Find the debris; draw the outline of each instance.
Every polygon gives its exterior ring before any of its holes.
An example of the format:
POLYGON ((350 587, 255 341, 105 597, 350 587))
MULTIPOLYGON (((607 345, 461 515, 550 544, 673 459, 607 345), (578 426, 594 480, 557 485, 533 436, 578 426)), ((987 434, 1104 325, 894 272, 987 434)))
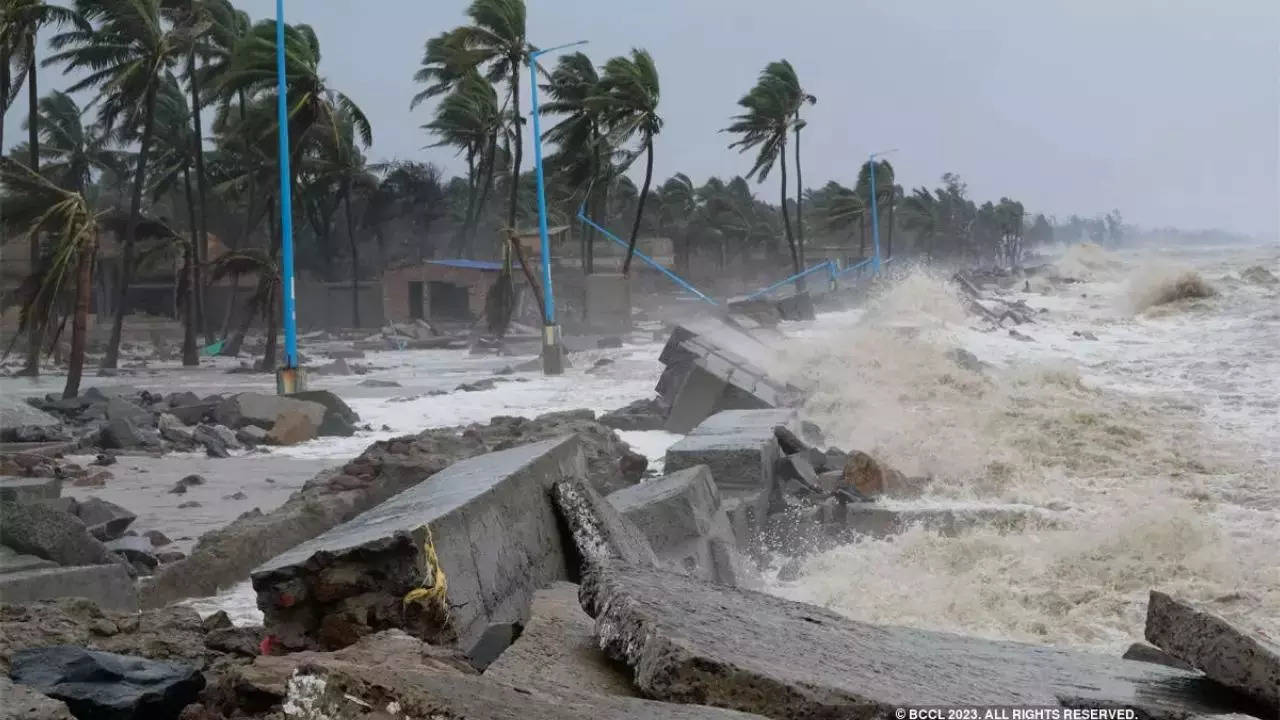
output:
POLYGON ((46 696, 24 685, 14 684, 6 675, 0 674, 0 695, 5 705, 0 711, 0 717, 4 720, 75 720, 73 716, 65 703, 46 696))
POLYGON ((187 664, 146 659, 64 645, 18 651, 13 657, 11 676, 16 683, 26 685, 50 697, 64 701, 77 717, 118 718, 122 720, 175 720, 184 707, 195 700, 206 683, 199 668, 187 664))
POLYGON ((364 380, 359 383, 360 386, 381 388, 394 387, 402 387, 400 382, 388 380, 382 380, 370 378, 364 380))
POLYGON ((0 501, 24 504, 58 498, 61 492, 62 481, 55 477, 22 477, 0 476, 0 501))
POLYGON ((154 547, 148 539, 137 536, 124 536, 106 543, 107 548, 112 552, 119 555, 132 564, 140 564, 149 568, 153 568, 159 563, 154 553, 154 547))
POLYGON ((138 608, 138 598, 133 581, 123 564, 112 563, 80 566, 35 568, 0 575, 0 595, 6 603, 14 604, 73 597, 85 598, 104 608, 129 612, 136 612, 138 608))
POLYGON ((246 392, 230 396, 219 403, 214 412, 217 422, 232 429, 238 429, 247 425, 255 425, 269 430, 274 424, 279 416, 287 410, 294 410, 306 414, 316 428, 322 424, 326 410, 324 405, 314 402, 299 400, 289 396, 270 395, 259 393, 246 392))
POLYGON ((136 519, 136 515, 117 505, 96 497, 90 497, 78 503, 75 512, 78 518, 84 523, 91 534, 99 540, 104 541, 112 540, 123 535, 131 523, 136 519))
POLYGON ((600 423, 609 427, 619 430, 663 430, 669 408, 660 396, 654 398, 638 400, 603 415, 599 419, 600 423))
POLYGON ((1131 644, 1122 656, 1123 659, 1152 663, 1189 671, 1195 671, 1191 665, 1153 646, 1139 642, 1131 644))
POLYGON ((20 552, 32 554, 68 566, 107 564, 112 562, 106 547, 91 534, 83 522, 77 517, 39 503, 25 505, 3 502, 0 506, 0 542, 20 552))

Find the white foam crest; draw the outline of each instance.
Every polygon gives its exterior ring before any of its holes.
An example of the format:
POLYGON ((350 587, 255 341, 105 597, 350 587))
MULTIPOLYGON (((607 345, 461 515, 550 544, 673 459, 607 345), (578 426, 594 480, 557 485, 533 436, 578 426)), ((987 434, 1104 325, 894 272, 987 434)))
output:
POLYGON ((1125 300, 1129 309, 1133 314, 1164 306, 1173 305, 1175 311, 1187 305, 1216 295, 1215 289, 1192 268, 1174 263, 1158 262, 1143 266, 1129 278, 1125 300))
POLYGON ((1051 264, 1057 277, 1088 281, 1104 279, 1123 267, 1124 263, 1116 254, 1095 243, 1083 242, 1067 246, 1051 264))

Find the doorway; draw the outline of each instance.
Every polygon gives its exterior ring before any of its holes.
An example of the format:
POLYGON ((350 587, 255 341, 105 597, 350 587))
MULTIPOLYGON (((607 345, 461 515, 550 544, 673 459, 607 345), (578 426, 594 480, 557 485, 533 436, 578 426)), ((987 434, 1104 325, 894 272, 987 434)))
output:
POLYGON ((409 281, 409 312, 410 320, 420 320, 425 319, 424 314, 424 283, 420 281, 409 281))
POLYGON ((452 320, 467 321, 471 320, 469 301, 469 292, 467 287, 445 282, 431 281, 429 285, 430 299, 430 320, 452 320))

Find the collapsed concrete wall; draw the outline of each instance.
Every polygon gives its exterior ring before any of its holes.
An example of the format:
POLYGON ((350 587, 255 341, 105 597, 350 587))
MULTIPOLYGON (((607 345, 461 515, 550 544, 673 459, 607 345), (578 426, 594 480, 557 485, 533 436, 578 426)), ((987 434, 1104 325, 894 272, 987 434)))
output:
POLYGON ((429 642, 471 647, 490 623, 523 621, 535 591, 554 581, 570 579, 569 562, 549 494, 559 480, 585 480, 588 468, 579 439, 566 437, 500 451, 459 462, 339 526, 272 559, 251 574, 268 630, 287 648, 342 647, 369 633, 397 627, 429 642))

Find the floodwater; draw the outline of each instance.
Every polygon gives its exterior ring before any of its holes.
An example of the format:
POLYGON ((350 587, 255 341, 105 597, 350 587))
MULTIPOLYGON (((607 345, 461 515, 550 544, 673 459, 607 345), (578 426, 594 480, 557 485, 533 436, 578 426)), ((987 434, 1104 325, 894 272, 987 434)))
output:
MULTIPOLYGON (((1021 281, 1000 292, 1044 311, 1018 329, 1030 342, 984 326, 965 312, 949 284, 927 272, 906 268, 863 308, 782 328, 797 339, 783 350, 793 381, 817 388, 805 409, 835 446, 866 451, 911 475, 932 476, 927 497, 898 504, 925 506, 1022 506, 1053 515, 1056 526, 1007 532, 979 526, 950 538, 916 528, 894 538, 864 541, 805 557, 795 582, 773 580, 782 557, 764 573, 767 592, 828 607, 856 619, 1113 652, 1141 638, 1148 590, 1169 590, 1280 641, 1280 356, 1280 286, 1245 281, 1240 274, 1253 265, 1280 276, 1280 249, 1274 246, 1172 246, 1110 251, 1086 244, 1063 249, 1054 261, 1058 275, 1078 282, 1057 282, 1038 275, 1026 291, 1021 281), (1215 291, 1211 297, 1152 304, 1189 272, 1215 291), (947 354, 962 347, 986 364, 981 373, 961 367, 947 354)), ((602 412, 650 395, 660 372, 657 343, 573 355, 576 366, 559 379, 518 372, 488 391, 425 395, 486 377, 528 358, 470 358, 454 350, 368 353, 368 375, 315 378, 312 385, 337 390, 374 430, 238 459, 122 459, 111 488, 91 491, 139 512, 138 526, 193 536, 199 523, 219 524, 254 506, 267 512, 316 470, 354 457, 374 440, 434 427, 582 407, 602 412), (199 472, 211 481, 184 497, 163 492, 186 472, 199 472), (403 387, 373 388, 358 384, 368 378, 397 381, 403 387), (179 512, 176 503, 208 495, 203 507, 179 512), (237 490, 248 499, 217 504, 237 490), (149 471, 125 478, 134 465, 149 471)), ((173 368, 112 382, 204 392, 273 388, 266 376, 226 375, 227 360, 193 372, 173 368)), ((245 583, 191 604, 204 613, 226 608, 239 623, 260 622, 250 587, 245 583)), ((624 438, 654 462, 677 437, 666 432, 623 433, 624 438)), ((0 380, 0 391, 48 392, 61 382, 50 377, 34 388, 17 379, 0 380)))

